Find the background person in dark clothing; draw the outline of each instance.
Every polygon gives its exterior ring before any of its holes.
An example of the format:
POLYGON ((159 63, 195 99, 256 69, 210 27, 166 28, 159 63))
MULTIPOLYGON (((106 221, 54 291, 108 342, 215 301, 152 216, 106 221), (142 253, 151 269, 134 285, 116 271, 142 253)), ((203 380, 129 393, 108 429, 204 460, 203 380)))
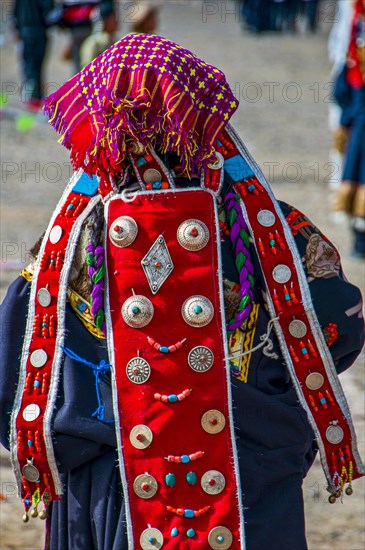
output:
POLYGON ((46 52, 47 40, 47 17, 54 8, 54 4, 53 0, 15 0, 13 15, 15 28, 21 41, 22 45, 21 57, 23 86, 22 91, 22 99, 31 105, 38 106, 42 97, 42 70, 46 52))

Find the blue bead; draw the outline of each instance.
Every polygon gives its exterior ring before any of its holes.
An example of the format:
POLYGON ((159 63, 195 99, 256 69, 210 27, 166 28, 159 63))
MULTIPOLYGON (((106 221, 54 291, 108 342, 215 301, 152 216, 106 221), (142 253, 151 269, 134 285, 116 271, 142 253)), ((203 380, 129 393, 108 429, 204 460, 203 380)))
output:
POLYGON ((217 541, 220 543, 222 543, 224 540, 224 536, 222 535, 218 535, 217 537, 217 541))
POLYGON ((194 537, 196 533, 194 529, 190 528, 190 530, 189 528, 186 534, 187 534, 187 537, 192 538, 194 537))
POLYGON ((285 294, 285 299, 286 301, 290 301, 290 297, 289 294, 285 294))
POLYGON ((195 485, 197 482, 197 476, 195 472, 188 472, 186 475, 186 479, 189 485, 195 485))
POLYGON ((28 440, 27 442, 29 447, 33 446, 33 441, 32 440, 28 440))
POLYGON ((191 462, 190 461, 190 459, 188 455, 182 455, 181 458, 181 462, 186 464, 187 463, 191 462))
POLYGON ((185 509, 184 512, 184 517, 189 518, 193 518, 194 516, 194 511, 191 509, 185 509))
POLYGON ((176 484, 176 478, 174 474, 170 473, 166 475, 165 478, 166 485, 170 487, 174 487, 176 484))
POLYGON ((152 544, 153 543, 155 542, 155 538, 153 537, 149 537, 148 541, 152 544))
POLYGON ((142 166, 146 164, 147 162, 144 157, 140 157, 137 161, 137 165, 140 166, 142 166))
POLYGON ((273 240, 270 240, 269 242, 271 246, 275 246, 275 240, 271 239, 273 240))
POLYGON ((172 537, 176 537, 179 533, 179 531, 175 526, 171 531, 171 535, 172 537))
POLYGON ((308 353, 307 348, 303 347, 305 348, 302 348, 301 350, 303 354, 307 354, 308 353))
POLYGON ((39 380, 35 380, 33 385, 35 389, 36 388, 37 388, 41 386, 41 382, 39 380))
POLYGON ((255 189, 255 185, 251 184, 253 185, 249 185, 248 187, 248 191, 251 192, 255 189))
POLYGON ((173 394, 172 394, 168 396, 168 401, 170 402, 174 402, 178 401, 177 395, 173 394))
POLYGON ((169 351, 168 347, 164 346, 160 346, 159 351, 163 353, 169 353, 169 351))
POLYGON ((70 204, 67 206, 67 210, 72 210, 74 208, 74 204, 70 204))
POLYGON ((158 181, 156 183, 155 181, 152 185, 152 188, 155 189, 161 189, 162 185, 162 182, 158 181))
POLYGON ((325 398, 321 398, 320 401, 321 404, 326 404, 326 399, 325 398))
POLYGON ((55 262, 52 258, 52 260, 50 260, 50 264, 52 265, 56 263, 55 262))
POLYGON ((195 314, 199 314, 202 313, 203 310, 201 306, 198 305, 194 307, 194 312, 195 314))

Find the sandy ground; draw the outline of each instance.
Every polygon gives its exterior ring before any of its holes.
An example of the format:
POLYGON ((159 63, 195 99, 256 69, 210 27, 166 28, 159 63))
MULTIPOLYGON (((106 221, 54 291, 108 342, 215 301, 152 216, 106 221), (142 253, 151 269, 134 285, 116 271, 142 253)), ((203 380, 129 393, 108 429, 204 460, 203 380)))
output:
MULTIPOLYGON (((232 2, 169 2, 161 12, 160 34, 177 41, 224 71, 241 104, 233 122, 273 186, 278 197, 304 210, 339 247, 347 276, 357 285, 364 287, 364 264, 349 257, 350 237, 346 224, 335 225, 330 215, 328 186, 338 173, 338 167, 329 161, 330 138, 327 123, 330 66, 327 60, 326 44, 328 25, 332 15, 327 9, 321 16, 322 31, 316 35, 254 36, 242 31, 236 4, 232 2), (217 12, 207 16, 207 3, 210 11, 217 12), (236 10, 236 14, 228 14, 229 9, 236 10)), ((26 260, 26 252, 43 230, 70 174, 67 152, 57 143, 56 135, 40 118, 29 132, 23 133, 17 130, 14 122, 4 115, 1 130, 2 179, 1 184, 1 297, 26 260)), ((362 550, 365 544, 364 531, 364 481, 356 481, 354 494, 335 505, 328 504, 324 477, 317 461, 305 481, 304 488, 308 542, 310 550, 362 550)), ((17 498, 6 451, 0 455, 1 492, 8 498, 0 504, 0 549, 42 549, 42 522, 34 519, 27 526, 21 523, 22 507, 17 498)), ((349 371, 341 377, 350 404, 359 441, 360 453, 364 456, 364 416, 363 399, 364 377, 364 354, 349 371)), ((8 92, 11 105, 19 102, 17 91, 19 77, 15 43, 9 39, 1 49, 2 93, 8 92)), ((53 35, 47 70, 48 90, 54 89, 71 75, 69 66, 60 61, 60 53, 67 40, 65 35, 53 35)), ((134 15, 123 4, 121 8, 122 34, 128 31, 127 19, 134 15)))

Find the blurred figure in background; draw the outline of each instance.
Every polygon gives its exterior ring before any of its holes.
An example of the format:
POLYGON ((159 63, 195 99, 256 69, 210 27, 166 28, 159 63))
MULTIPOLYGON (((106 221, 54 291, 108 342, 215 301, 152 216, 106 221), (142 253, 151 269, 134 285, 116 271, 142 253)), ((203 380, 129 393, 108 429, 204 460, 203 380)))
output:
POLYGON ((98 12, 95 18, 94 25, 92 33, 82 42, 80 49, 80 63, 83 68, 109 47, 115 40, 115 34, 118 29, 118 22, 115 12, 110 12, 107 17, 101 18, 98 12))
POLYGON ((346 64, 337 79, 334 92, 335 98, 342 109, 341 123, 347 130, 349 135, 343 173, 342 182, 336 194, 335 211, 349 214, 353 236, 353 245, 352 256, 365 259, 365 0, 356 0, 354 8, 354 13, 346 64))
POLYGON ((159 12, 157 7, 145 2, 146 3, 138 2, 138 8, 137 12, 133 17, 133 21, 131 27, 131 32, 139 34, 155 34, 157 30, 158 26, 158 14, 159 12))
POLYGON ((15 0, 13 13, 15 29, 22 45, 21 52, 22 78, 22 99, 29 107, 38 109, 41 105, 43 77, 42 73, 47 45, 47 35, 48 17, 54 8, 54 4, 53 0, 15 0))

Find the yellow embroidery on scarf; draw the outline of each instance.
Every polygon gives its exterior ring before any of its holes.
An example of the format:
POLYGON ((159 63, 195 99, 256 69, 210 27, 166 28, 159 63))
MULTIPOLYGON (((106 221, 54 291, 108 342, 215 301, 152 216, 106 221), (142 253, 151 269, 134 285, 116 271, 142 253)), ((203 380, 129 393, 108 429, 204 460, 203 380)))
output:
MULTIPOLYGON (((244 332, 237 328, 229 337, 229 345, 230 355, 233 356, 248 352, 252 349, 255 335, 259 309, 259 304, 253 303, 252 310, 248 319, 246 328, 244 332)), ((234 375, 237 379, 247 383, 249 367, 252 355, 252 353, 247 353, 246 355, 230 359, 230 366, 234 373, 240 373, 234 375)))

